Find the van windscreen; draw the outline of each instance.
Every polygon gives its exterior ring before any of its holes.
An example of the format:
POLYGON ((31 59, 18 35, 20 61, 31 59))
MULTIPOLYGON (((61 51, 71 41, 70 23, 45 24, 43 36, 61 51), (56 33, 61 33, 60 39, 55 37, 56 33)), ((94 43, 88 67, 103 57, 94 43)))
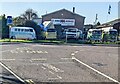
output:
POLYGON ((48 29, 47 32, 55 32, 55 29, 48 29))

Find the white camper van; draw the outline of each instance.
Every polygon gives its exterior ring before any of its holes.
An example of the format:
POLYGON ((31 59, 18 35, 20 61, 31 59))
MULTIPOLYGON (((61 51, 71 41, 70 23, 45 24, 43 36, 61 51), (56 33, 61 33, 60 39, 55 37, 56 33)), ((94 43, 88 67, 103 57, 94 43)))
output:
POLYGON ((12 27, 11 26, 9 35, 11 39, 36 39, 36 34, 33 28, 29 27, 12 27))

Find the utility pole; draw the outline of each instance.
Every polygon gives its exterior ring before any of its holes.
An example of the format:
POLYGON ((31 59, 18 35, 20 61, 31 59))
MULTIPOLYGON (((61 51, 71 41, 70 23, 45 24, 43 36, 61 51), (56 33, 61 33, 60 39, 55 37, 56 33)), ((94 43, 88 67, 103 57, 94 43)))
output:
POLYGON ((97 24, 98 16, 98 14, 96 14, 94 24, 95 26, 97 24))
POLYGON ((94 23, 93 24, 95 29, 98 19, 98 14, 96 14, 94 23))

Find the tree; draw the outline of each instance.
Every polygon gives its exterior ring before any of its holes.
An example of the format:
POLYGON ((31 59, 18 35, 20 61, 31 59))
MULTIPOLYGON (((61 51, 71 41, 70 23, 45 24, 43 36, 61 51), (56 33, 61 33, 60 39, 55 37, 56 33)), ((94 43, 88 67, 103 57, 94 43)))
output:
POLYGON ((97 22, 97 26, 101 25, 100 22, 97 22))
POLYGON ((35 18, 38 18, 37 12, 36 12, 32 9, 27 9, 23 15, 22 13, 20 17, 25 19, 23 20, 31 20, 35 18))
POLYGON ((38 18, 37 12, 36 12, 32 9, 27 9, 24 13, 19 16, 15 18, 14 19, 13 21, 15 25, 23 25, 27 20, 31 20, 35 18, 38 18))
POLYGON ((5 17, 5 13, 2 17, 2 39, 5 38, 9 38, 9 27, 7 25, 7 19, 5 17))

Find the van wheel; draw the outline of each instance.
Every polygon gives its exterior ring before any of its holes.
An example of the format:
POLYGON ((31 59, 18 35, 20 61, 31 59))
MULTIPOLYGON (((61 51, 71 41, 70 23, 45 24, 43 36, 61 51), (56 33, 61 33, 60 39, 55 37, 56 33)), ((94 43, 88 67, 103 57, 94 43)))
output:
POLYGON ((16 37, 14 36, 12 36, 11 39, 16 39, 16 37))

